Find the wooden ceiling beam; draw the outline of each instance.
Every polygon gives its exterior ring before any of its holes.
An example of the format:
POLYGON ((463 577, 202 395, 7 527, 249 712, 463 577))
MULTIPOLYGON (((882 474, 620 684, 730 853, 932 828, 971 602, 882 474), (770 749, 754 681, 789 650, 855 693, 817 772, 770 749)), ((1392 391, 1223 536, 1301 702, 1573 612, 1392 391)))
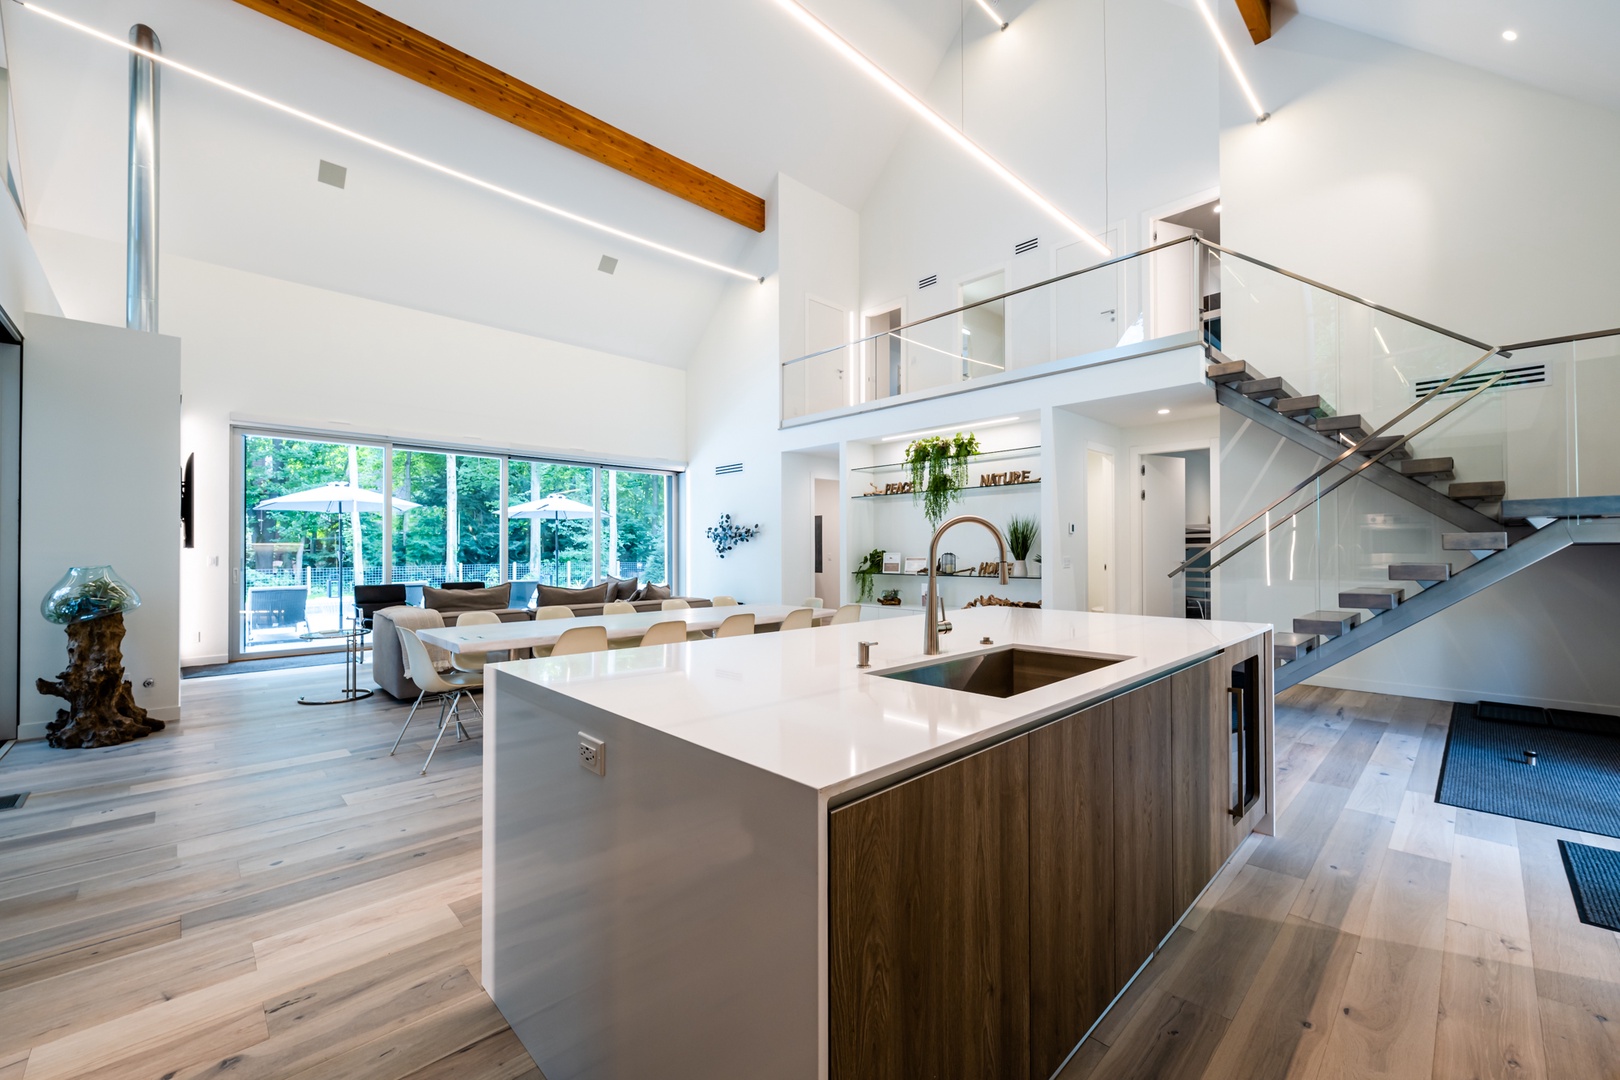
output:
POLYGON ((765 200, 356 0, 235 0, 242 5, 549 140, 755 231, 765 228, 765 200))
POLYGON ((1235 0, 1254 43, 1259 44, 1269 39, 1272 33, 1271 18, 1271 0, 1235 0))

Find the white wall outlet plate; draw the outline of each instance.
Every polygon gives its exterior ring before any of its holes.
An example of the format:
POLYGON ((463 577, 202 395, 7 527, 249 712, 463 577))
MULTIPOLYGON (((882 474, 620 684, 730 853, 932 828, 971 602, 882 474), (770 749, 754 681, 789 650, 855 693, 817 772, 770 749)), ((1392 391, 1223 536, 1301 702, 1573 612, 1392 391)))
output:
POLYGON ((579 743, 578 748, 579 760, 581 767, 600 776, 605 776, 605 741, 580 732, 578 733, 579 743))

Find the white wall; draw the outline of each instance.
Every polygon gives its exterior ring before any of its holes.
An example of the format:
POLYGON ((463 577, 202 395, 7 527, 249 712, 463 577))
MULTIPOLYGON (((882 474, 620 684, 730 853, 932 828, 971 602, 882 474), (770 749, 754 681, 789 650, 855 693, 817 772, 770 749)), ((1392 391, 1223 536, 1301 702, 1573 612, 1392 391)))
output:
MULTIPOLYGON (((229 614, 239 606, 229 579, 232 508, 230 504, 231 424, 238 421, 610 460, 616 463, 677 465, 685 459, 685 373, 679 370, 181 258, 168 256, 162 263, 160 329, 185 340, 181 437, 184 451, 197 453, 197 547, 183 554, 182 656, 190 663, 218 662, 227 655, 229 614)), ((122 307, 121 251, 114 245, 71 234, 38 230, 40 252, 67 305, 78 317, 111 322, 122 307)))
MULTIPOLYGON (((28 312, 59 316, 63 313, 20 214, 8 193, 0 192, 0 306, 25 334, 24 320, 28 312)), ((121 303, 118 323, 123 323, 121 303)))
POLYGON ((67 662, 64 631, 40 617, 36 604, 71 566, 110 564, 142 595, 142 607, 126 616, 125 665, 137 703, 163 721, 179 718, 180 530, 179 518, 181 349, 179 339, 29 313, 24 356, 23 474, 21 496, 21 681, 20 738, 41 738, 62 702, 33 691, 35 678, 55 678, 67 662))
POLYGON ((1232 5, 1220 5, 1226 30, 1272 118, 1258 126, 1223 74, 1220 160, 1224 241, 1228 246, 1484 341, 1506 343, 1620 325, 1620 263, 1611 254, 1620 239, 1620 201, 1614 197, 1613 177, 1620 173, 1620 114, 1302 16, 1291 17, 1262 46, 1252 46, 1232 5))

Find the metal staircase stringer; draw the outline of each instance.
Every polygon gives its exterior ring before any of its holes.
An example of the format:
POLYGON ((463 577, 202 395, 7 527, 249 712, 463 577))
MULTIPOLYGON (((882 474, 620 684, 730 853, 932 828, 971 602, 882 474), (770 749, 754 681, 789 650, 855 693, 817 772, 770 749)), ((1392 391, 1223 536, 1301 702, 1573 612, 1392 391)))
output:
POLYGON ((1449 580, 1426 588, 1393 609, 1377 615, 1342 636, 1328 639, 1313 651, 1275 670, 1276 691, 1287 689, 1429 617, 1574 544, 1620 544, 1620 521, 1586 521, 1558 520, 1505 549, 1465 568, 1449 580))
MULTIPOLYGON (((1497 531, 1502 527, 1499 522, 1386 465, 1381 460, 1358 475, 1465 532, 1497 531)), ((1345 445, 1246 397, 1225 385, 1216 385, 1216 399, 1219 404, 1313 452, 1330 461, 1344 453, 1345 445)), ((1350 457, 1343 464, 1351 467, 1361 463, 1360 457, 1350 457)), ((1324 481, 1336 475, 1330 472, 1324 481)))

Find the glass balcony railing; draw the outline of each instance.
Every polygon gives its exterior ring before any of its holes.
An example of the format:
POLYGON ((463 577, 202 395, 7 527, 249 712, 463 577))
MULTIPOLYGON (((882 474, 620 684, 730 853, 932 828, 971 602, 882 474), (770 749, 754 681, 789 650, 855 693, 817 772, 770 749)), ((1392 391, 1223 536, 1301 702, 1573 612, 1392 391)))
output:
MULTIPOLYGON (((857 340, 828 346, 782 363, 782 417, 788 421, 891 398, 898 399, 1077 359, 1197 330, 1205 287, 1196 238, 1187 237, 1018 287, 1000 288, 1004 273, 962 285, 958 307, 901 325, 879 327, 882 317, 868 319, 867 334, 857 340)), ((1059 267, 1070 249, 1059 250, 1059 267)))

